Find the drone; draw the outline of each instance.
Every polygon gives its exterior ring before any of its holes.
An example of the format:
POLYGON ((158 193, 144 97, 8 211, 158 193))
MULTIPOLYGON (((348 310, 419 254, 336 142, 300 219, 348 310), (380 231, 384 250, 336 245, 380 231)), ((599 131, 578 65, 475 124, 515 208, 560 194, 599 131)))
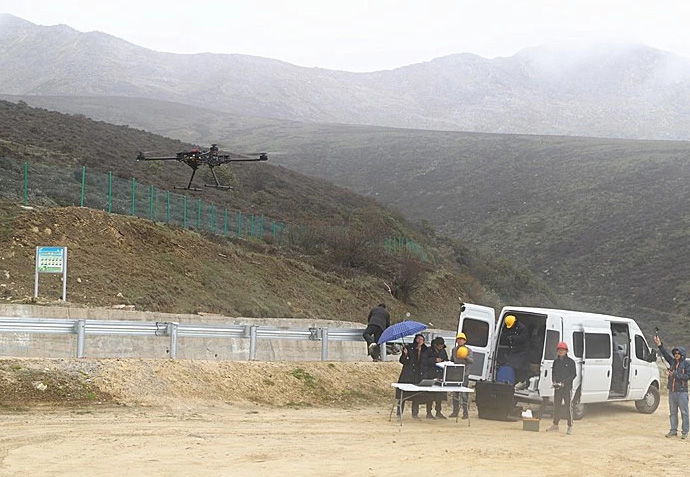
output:
POLYGON ((210 169, 216 184, 205 184, 206 187, 210 187, 227 190, 233 188, 226 185, 221 185, 215 173, 214 168, 230 162, 252 162, 267 161, 268 157, 267 153, 261 153, 251 154, 259 157, 250 157, 247 155, 240 155, 236 154, 232 156, 225 154, 220 154, 217 144, 212 144, 208 150, 202 150, 195 148, 189 151, 179 152, 174 156, 152 157, 147 156, 142 152, 138 152, 137 161, 157 161, 176 160, 184 163, 192 169, 192 174, 187 187, 175 187, 175 189, 180 189, 200 191, 201 189, 191 187, 197 169, 202 165, 207 165, 210 169))

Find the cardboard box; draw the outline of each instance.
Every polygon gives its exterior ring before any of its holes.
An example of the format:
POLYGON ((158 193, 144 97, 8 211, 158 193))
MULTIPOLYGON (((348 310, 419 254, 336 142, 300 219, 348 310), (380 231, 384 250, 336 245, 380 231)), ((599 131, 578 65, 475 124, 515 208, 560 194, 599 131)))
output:
POLYGON ((540 420, 535 418, 523 418, 523 430, 527 431, 538 432, 539 432, 539 430, 540 420))

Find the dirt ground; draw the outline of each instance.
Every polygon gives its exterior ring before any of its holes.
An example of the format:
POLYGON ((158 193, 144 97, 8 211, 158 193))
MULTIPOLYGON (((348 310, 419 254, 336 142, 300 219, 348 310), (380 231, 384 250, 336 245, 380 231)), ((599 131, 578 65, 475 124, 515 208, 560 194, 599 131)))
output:
MULTIPOLYGON (((85 402, 77 399, 68 406, 52 400, 34 405, 28 390, 21 397, 22 403, 12 402, 7 392, 0 411, 0 475, 61 476, 65 475, 190 476, 260 475, 265 471, 279 471, 281 475, 359 476, 439 474, 448 475, 463 469, 464 475, 550 475, 579 476, 688 475, 690 442, 662 437, 669 427, 665 400, 654 415, 639 415, 632 404, 590 406, 587 417, 575 425, 575 435, 524 432, 520 423, 479 420, 473 411, 471 421, 411 421, 408 409, 402 426, 389 418, 393 394, 388 384, 400 367, 394 363, 262 363, 119 360, 0 360, 2 387, 19 386, 11 377, 40 370, 44 377, 72 371, 90 385, 85 402)), ((40 383, 33 381, 34 392, 42 394, 40 383)))

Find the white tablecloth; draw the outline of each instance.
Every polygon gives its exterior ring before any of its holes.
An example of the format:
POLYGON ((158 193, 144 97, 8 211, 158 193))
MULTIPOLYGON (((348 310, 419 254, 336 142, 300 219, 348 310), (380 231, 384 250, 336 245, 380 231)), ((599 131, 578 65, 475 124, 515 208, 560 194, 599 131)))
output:
POLYGON ((456 392, 473 393, 474 389, 468 387, 460 386, 441 386, 437 385, 429 386, 418 386, 413 384, 407 383, 392 383, 391 386, 406 392, 456 392))

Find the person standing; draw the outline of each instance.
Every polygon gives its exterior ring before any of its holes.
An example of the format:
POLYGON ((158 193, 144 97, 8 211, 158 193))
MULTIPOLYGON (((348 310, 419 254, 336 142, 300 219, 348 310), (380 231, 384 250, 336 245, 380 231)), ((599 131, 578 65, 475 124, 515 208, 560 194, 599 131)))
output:
POLYGON ((381 361, 380 356, 380 348, 377 343, 384 330, 390 326, 390 315, 386 308, 386 303, 381 303, 376 307, 372 308, 367 319, 368 324, 362 335, 367 343, 368 349, 368 353, 372 358, 373 361, 381 361))
POLYGON ((568 345, 564 342, 559 342, 557 346, 557 357, 554 361, 552 369, 552 381, 554 389, 554 401, 553 424, 547 431, 558 431, 561 411, 563 408, 567 409, 567 435, 573 434, 573 422, 571 400, 573 382, 577 375, 576 365, 573 359, 567 356, 568 350, 568 345))
POLYGON ((673 347, 670 354, 664 347, 658 335, 655 335, 654 340, 660 352, 669 365, 667 373, 668 377, 667 388, 669 392, 670 429, 666 436, 668 438, 677 436, 678 428, 678 411, 680 410, 682 421, 681 439, 687 439, 690 426, 688 407, 688 381, 690 378, 690 364, 686 360, 686 352, 684 348, 680 347, 673 347))
MULTIPOLYGON (((399 361, 403 366, 398 381, 400 383, 406 383, 417 384, 422 380, 424 369, 424 360, 428 352, 428 347, 422 334, 415 335, 413 343, 407 345, 403 348, 399 361)), ((415 395, 412 399, 412 417, 416 419, 422 419, 418 416, 420 403, 424 400, 423 393, 411 393, 415 395)), ((404 409, 405 393, 399 389, 396 389, 396 399, 400 399, 400 393, 403 392, 403 403, 402 408, 398 409, 398 416, 401 416, 404 409)))
MULTIPOLYGON (((443 337, 436 337, 431 341, 431 345, 426 356, 424 377, 427 379, 435 379, 442 376, 443 372, 436 364, 450 360, 447 355, 445 342, 443 337)), ((446 398, 446 393, 431 393, 426 402, 426 419, 447 419, 442 412, 442 403, 446 398), (431 411, 435 404, 435 416, 431 411)))
MULTIPOLYGON (((465 370, 462 386, 468 387, 469 381, 469 377, 470 365, 474 363, 474 358, 472 350, 466 346, 467 338, 465 333, 458 333, 456 337, 456 343, 451 353, 452 361, 457 364, 465 364, 465 370)), ((462 411, 463 409, 462 419, 468 419, 468 405, 469 393, 453 393, 453 410, 449 417, 459 417, 460 399, 462 399, 462 411)))

